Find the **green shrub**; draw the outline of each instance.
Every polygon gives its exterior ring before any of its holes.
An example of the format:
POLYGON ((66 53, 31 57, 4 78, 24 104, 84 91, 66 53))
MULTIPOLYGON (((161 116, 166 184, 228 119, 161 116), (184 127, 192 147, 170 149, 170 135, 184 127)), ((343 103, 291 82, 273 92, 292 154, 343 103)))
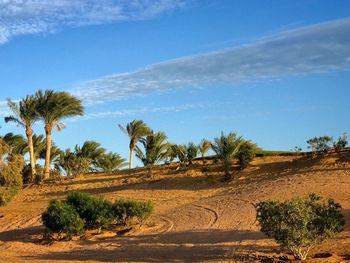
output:
POLYGON ((286 248, 292 252, 296 258, 302 260, 306 259, 310 249, 330 238, 334 237, 338 233, 342 231, 344 224, 344 220, 341 211, 341 206, 332 199, 324 200, 314 194, 310 194, 308 198, 296 198, 285 202, 269 201, 261 202, 257 204, 257 219, 261 226, 261 231, 265 233, 270 237, 274 238, 282 247, 286 248))
POLYGON ((245 169, 253 159, 254 159, 257 147, 256 145, 248 141, 245 141, 241 143, 235 157, 237 158, 238 162, 239 165, 241 169, 245 169))
POLYGON ((85 228, 92 229, 96 228, 100 229, 112 223, 113 219, 113 214, 112 203, 106 200, 92 196, 86 193, 80 192, 72 192, 67 196, 66 200, 67 204, 71 205, 78 213, 85 223, 85 228))
POLYGON ((46 211, 42 215, 42 220, 44 224, 47 229, 54 233, 65 233, 69 238, 73 235, 78 235, 84 232, 84 223, 77 212, 73 207, 66 203, 60 201, 52 200, 49 205, 46 211))
POLYGON ((131 220, 134 218, 136 218, 142 227, 144 221, 150 216, 153 211, 153 205, 150 200, 145 202, 139 201, 129 200, 125 200, 119 199, 121 200, 116 200, 113 206, 114 215, 118 223, 123 225, 125 226, 129 225, 131 220))

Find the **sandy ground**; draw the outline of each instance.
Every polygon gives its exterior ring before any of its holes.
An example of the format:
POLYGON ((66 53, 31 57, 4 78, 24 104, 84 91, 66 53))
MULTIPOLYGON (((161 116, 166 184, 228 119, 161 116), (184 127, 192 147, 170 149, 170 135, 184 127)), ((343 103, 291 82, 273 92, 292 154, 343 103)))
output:
POLYGON ((314 192, 334 199, 342 205, 346 221, 345 231, 335 239, 324 244, 311 253, 312 258, 307 262, 350 262, 350 152, 321 158, 311 159, 304 157, 271 157, 257 158, 249 168, 236 174, 234 179, 229 183, 221 181, 222 177, 216 164, 207 165, 209 171, 202 173, 202 166, 198 163, 193 165, 187 170, 175 170, 176 166, 164 166, 155 168, 151 177, 146 169, 136 169, 130 174, 126 172, 110 175, 92 174, 76 179, 53 184, 26 187, 9 205, 0 208, 0 262, 225 262, 283 262, 282 259, 292 259, 291 255, 280 250, 276 243, 259 232, 254 206, 259 200, 272 199, 285 199, 314 192), (119 197, 143 200, 149 199, 153 201, 156 210, 145 226, 125 235, 118 236, 112 232, 106 232, 98 235, 91 232, 77 240, 54 242, 48 242, 43 237, 44 230, 41 220, 41 214, 46 207, 49 199, 64 198, 67 193, 75 190, 82 190, 113 200, 119 197))

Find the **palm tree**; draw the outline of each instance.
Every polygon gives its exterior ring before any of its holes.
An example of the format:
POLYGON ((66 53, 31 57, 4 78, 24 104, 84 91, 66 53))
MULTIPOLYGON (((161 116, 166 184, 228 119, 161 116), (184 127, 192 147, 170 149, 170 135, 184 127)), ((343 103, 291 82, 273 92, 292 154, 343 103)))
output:
POLYGON ((29 149, 29 153, 31 169, 31 179, 36 174, 34 154, 34 150, 32 138, 33 134, 32 125, 38 120, 39 116, 37 110, 38 103, 37 98, 28 95, 17 103, 12 101, 9 98, 7 101, 8 106, 13 114, 9 116, 5 117, 5 122, 14 122, 19 126, 24 128, 26 135, 29 149))
POLYGON ((211 142, 208 140, 204 139, 203 138, 198 146, 199 151, 201 154, 203 165, 205 164, 205 158, 204 158, 206 153, 208 152, 211 147, 211 142))
POLYGON ((45 158, 46 140, 44 136, 45 135, 39 134, 41 135, 34 134, 33 137, 34 156, 34 158, 35 162, 38 159, 43 159, 45 158))
POLYGON ((76 144, 74 153, 78 156, 76 157, 87 158, 91 160, 91 166, 92 164, 91 170, 93 170, 96 168, 98 159, 103 157, 102 156, 105 154, 106 150, 102 146, 101 148, 101 144, 95 141, 86 141, 81 147, 77 145, 76 144))
POLYGON ((145 152, 142 151, 140 147, 136 146, 135 150, 136 154, 136 157, 140 159, 144 165, 145 166, 151 166, 159 163, 164 160, 167 156, 167 151, 170 146, 170 144, 166 142, 167 138, 166 134, 163 132, 157 132, 140 139, 141 144, 143 145, 144 151, 145 152))
POLYGON ((117 153, 110 152, 102 155, 97 159, 96 166, 99 170, 103 172, 108 173, 118 170, 121 168, 125 167, 127 164, 126 159, 123 158, 117 153))
POLYGON ((129 169, 133 168, 132 167, 133 152, 135 148, 138 141, 143 137, 152 134, 152 132, 150 128, 141 120, 133 120, 133 121, 127 124, 125 128, 121 125, 120 124, 118 125, 122 132, 123 132, 128 136, 130 140, 129 147, 130 152, 129 163, 129 169))
POLYGON ((16 134, 16 135, 12 133, 7 133, 5 136, 1 137, 0 137, 6 144, 10 146, 10 153, 13 154, 25 155, 28 151, 28 145, 26 140, 22 135, 16 134))
POLYGON ((198 153, 198 147, 192 142, 191 142, 187 145, 185 145, 187 156, 187 160, 189 163, 190 166, 193 162, 193 158, 194 159, 197 157, 198 153))
POLYGON ((52 132, 55 127, 59 130, 58 131, 62 130, 65 126, 61 121, 65 118, 74 116, 83 115, 84 109, 81 101, 75 97, 66 92, 56 92, 52 90, 48 90, 44 91, 40 90, 36 93, 36 97, 38 101, 38 112, 40 116, 44 123, 45 128, 46 142, 45 169, 44 179, 47 179, 49 177, 50 169, 50 162, 52 139, 52 132))
POLYGON ((213 142, 212 147, 213 151, 217 154, 218 159, 220 159, 224 170, 226 180, 230 179, 230 170, 231 166, 236 154, 238 151, 243 140, 234 133, 232 132, 225 136, 223 132, 222 132, 220 137, 214 139, 214 144, 213 142))
POLYGON ((179 161, 182 166, 186 166, 187 160, 188 162, 187 155, 187 150, 185 146, 185 145, 178 144, 174 144, 170 146, 170 148, 168 152, 168 157, 169 155, 171 159, 175 159, 172 157, 176 156, 176 157, 179 161))

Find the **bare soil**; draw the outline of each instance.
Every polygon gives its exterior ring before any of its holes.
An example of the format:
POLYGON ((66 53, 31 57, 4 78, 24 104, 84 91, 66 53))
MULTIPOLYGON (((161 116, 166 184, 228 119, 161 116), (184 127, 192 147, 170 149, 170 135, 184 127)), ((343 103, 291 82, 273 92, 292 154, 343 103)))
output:
POLYGON ((36 186, 28 186, 16 196, 10 204, 0 208, 0 262, 191 262, 291 262, 294 257, 279 248, 276 243, 259 232, 254 205, 261 200, 272 199, 283 200, 298 196, 304 196, 311 192, 334 199, 342 205, 346 223, 345 230, 336 238, 316 248, 307 262, 350 262, 350 152, 315 158, 296 156, 277 156, 256 158, 250 167, 243 171, 234 170, 234 178, 229 182, 223 182, 219 164, 208 163, 204 173, 201 162, 197 162, 187 169, 177 169, 177 164, 155 167, 150 175, 149 169, 134 169, 131 173, 124 171, 111 175, 101 174, 89 174, 76 179, 36 186), (100 234, 91 231, 81 237, 68 241, 49 241, 44 238, 44 228, 41 221, 41 214, 45 209, 50 199, 61 199, 73 190, 81 190, 113 200, 117 198, 130 198, 142 200, 152 199, 156 211, 141 229, 135 229, 123 235, 110 231, 105 231, 100 234))

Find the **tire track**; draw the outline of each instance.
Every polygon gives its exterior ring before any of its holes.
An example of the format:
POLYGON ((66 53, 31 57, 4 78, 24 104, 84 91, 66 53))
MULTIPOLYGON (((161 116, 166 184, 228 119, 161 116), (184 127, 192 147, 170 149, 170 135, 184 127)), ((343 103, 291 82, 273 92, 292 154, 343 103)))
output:
POLYGON ((191 205, 193 206, 203 210, 207 212, 208 215, 209 213, 210 218, 210 223, 206 226, 210 228, 212 227, 217 223, 219 219, 219 215, 217 211, 213 209, 206 206, 200 205, 191 205))

